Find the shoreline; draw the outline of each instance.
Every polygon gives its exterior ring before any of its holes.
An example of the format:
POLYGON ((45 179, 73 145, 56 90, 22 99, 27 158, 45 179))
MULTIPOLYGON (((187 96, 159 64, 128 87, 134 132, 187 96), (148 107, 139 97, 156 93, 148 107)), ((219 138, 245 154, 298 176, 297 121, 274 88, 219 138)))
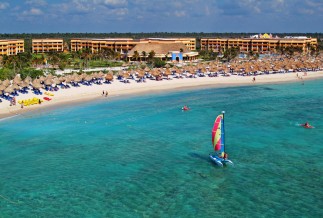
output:
MULTIPOLYGON (((112 84, 75 87, 71 87, 70 89, 61 89, 56 92, 52 92, 54 95, 51 101, 45 101, 40 105, 34 105, 22 108, 21 110, 19 103, 15 106, 9 106, 9 102, 4 100, 0 105, 0 120, 9 119, 16 116, 32 113, 43 112, 47 110, 53 110, 63 105, 68 106, 80 104, 102 99, 103 100, 107 98, 102 95, 102 91, 108 91, 109 94, 107 99, 142 95, 150 93, 157 93, 178 90, 185 90, 207 88, 219 88, 260 85, 267 84, 277 84, 295 82, 301 82, 302 80, 296 77, 297 72, 281 74, 260 75, 256 76, 256 82, 252 82, 253 76, 241 76, 233 75, 229 77, 208 77, 190 78, 166 80, 161 81, 149 80, 145 83, 138 83, 131 80, 131 84, 124 84, 115 79, 112 84)), ((323 79, 323 71, 318 71, 314 72, 308 72, 307 76, 303 76, 303 81, 319 79, 323 79)), ((21 94, 15 98, 17 101, 34 97, 42 98, 46 96, 44 94, 40 96, 30 93, 26 94, 21 94)))

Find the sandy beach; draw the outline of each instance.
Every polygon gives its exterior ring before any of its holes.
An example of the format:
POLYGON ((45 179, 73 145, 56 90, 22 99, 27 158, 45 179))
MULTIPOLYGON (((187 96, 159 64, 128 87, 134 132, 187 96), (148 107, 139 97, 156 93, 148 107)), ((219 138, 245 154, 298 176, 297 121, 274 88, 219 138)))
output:
MULTIPOLYGON (((174 90, 175 89, 199 87, 222 87, 229 86, 256 85, 270 83, 294 82, 299 81, 302 85, 302 80, 297 77, 297 73, 288 73, 284 74, 278 74, 260 75, 256 76, 256 82, 252 81, 253 76, 244 76, 232 75, 229 77, 218 76, 220 77, 206 77, 190 78, 176 79, 157 81, 147 79, 145 83, 137 83, 134 79, 129 84, 125 84, 115 79, 111 84, 96 85, 88 86, 72 87, 69 89, 61 89, 56 92, 52 92, 55 96, 47 96, 42 89, 43 95, 35 95, 30 90, 28 94, 20 94, 16 98, 17 101, 35 97, 43 99, 43 97, 49 97, 53 99, 50 101, 45 101, 39 105, 34 105, 21 108, 19 104, 11 107, 9 101, 4 100, 0 105, 0 118, 10 117, 25 113, 30 111, 43 110, 49 107, 58 107, 67 104, 72 104, 99 99, 106 98, 102 95, 102 91, 108 91, 109 94, 107 98, 144 93, 174 90)), ((323 71, 319 71, 315 72, 308 72, 306 76, 302 73, 298 73, 303 79, 306 86, 306 80, 311 80, 319 78, 323 78, 323 71)))

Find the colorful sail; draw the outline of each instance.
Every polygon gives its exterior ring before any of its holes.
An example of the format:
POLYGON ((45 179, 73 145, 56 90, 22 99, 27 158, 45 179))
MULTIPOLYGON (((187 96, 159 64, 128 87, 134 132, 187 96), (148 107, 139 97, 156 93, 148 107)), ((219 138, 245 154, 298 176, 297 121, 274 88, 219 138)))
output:
POLYGON ((223 115, 219 115, 215 120, 214 125, 212 131, 212 143, 215 151, 221 151, 223 146, 222 146, 224 141, 224 137, 223 120, 223 115))

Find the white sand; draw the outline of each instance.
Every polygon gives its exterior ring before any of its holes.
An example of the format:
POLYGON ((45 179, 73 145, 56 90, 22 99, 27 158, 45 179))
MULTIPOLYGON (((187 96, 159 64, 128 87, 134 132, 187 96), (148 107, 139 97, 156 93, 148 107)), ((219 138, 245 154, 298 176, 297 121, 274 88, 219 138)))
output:
MULTIPOLYGON (((25 107, 21 109, 19 104, 11 107, 9 101, 4 100, 0 105, 0 118, 13 116, 30 111, 45 108, 49 106, 57 106, 64 104, 76 103, 105 97, 102 96, 102 91, 107 90, 109 94, 108 98, 115 97, 122 95, 144 93, 156 91, 172 90, 173 89, 209 86, 216 87, 230 86, 251 85, 255 85, 267 83, 274 83, 298 81, 303 82, 297 78, 296 73, 288 73, 286 74, 280 74, 260 75, 256 76, 256 82, 252 82, 253 76, 238 76, 236 75, 228 77, 210 77, 188 78, 157 81, 147 79, 145 83, 138 83, 134 80, 130 80, 131 84, 125 84, 115 80, 110 84, 97 85, 76 87, 72 87, 69 89, 61 89, 56 92, 52 92, 56 96, 46 96, 53 99, 50 101, 45 101, 40 105, 34 105, 25 107)), ((307 76, 303 76, 303 73, 297 73, 302 76, 304 81, 319 78, 323 78, 323 71, 318 71, 316 72, 308 72, 307 76)), ((36 95, 30 92, 27 94, 20 94, 16 99, 17 101, 35 97, 42 98, 47 95, 36 95)), ((46 91, 42 90, 43 94, 46 91)))

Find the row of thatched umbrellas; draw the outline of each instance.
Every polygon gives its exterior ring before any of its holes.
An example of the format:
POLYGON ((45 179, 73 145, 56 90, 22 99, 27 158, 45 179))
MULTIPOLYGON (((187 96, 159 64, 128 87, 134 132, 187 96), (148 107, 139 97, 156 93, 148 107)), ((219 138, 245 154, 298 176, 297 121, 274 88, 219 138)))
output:
POLYGON ((101 79, 105 78, 105 80, 111 81, 113 80, 113 76, 112 72, 107 73, 109 74, 105 74, 102 72, 98 72, 100 73, 94 73, 89 75, 84 73, 80 75, 75 73, 73 75, 69 75, 60 77, 54 77, 53 75, 49 75, 46 77, 42 76, 39 78, 33 80, 29 77, 28 77, 23 80, 21 79, 19 75, 16 75, 14 79, 13 78, 12 83, 7 79, 3 81, 0 80, 0 94, 7 93, 11 93, 17 90, 31 86, 36 89, 39 89, 44 87, 44 85, 49 86, 56 84, 75 82, 77 83, 83 81, 91 81, 94 79, 101 79))
MULTIPOLYGON (((293 70, 306 69, 319 69, 323 68, 323 58, 319 57, 310 61, 304 57, 296 59, 271 59, 264 59, 256 61, 235 61, 228 64, 224 64, 217 61, 200 63, 196 65, 185 66, 182 68, 175 68, 177 67, 170 68, 169 64, 166 65, 166 69, 159 69, 157 68, 151 69, 147 67, 136 71, 120 71, 117 75, 125 78, 129 78, 131 74, 139 78, 143 78, 148 73, 155 77, 165 76, 168 77, 174 73, 179 74, 187 73, 194 74, 198 72, 204 73, 211 72, 221 72, 228 73, 233 71, 246 73, 260 71, 264 72, 265 71, 293 70)), ((80 74, 75 73, 71 75, 56 77, 52 75, 44 76, 33 80, 29 77, 22 80, 18 74, 11 82, 7 79, 3 81, 0 80, 0 94, 5 93, 10 93, 23 88, 31 86, 36 89, 44 88, 44 85, 49 86, 54 84, 69 83, 74 82, 91 81, 94 79, 104 79, 108 81, 113 81, 113 72, 111 71, 105 75, 103 72, 99 72, 90 74, 80 74)))

